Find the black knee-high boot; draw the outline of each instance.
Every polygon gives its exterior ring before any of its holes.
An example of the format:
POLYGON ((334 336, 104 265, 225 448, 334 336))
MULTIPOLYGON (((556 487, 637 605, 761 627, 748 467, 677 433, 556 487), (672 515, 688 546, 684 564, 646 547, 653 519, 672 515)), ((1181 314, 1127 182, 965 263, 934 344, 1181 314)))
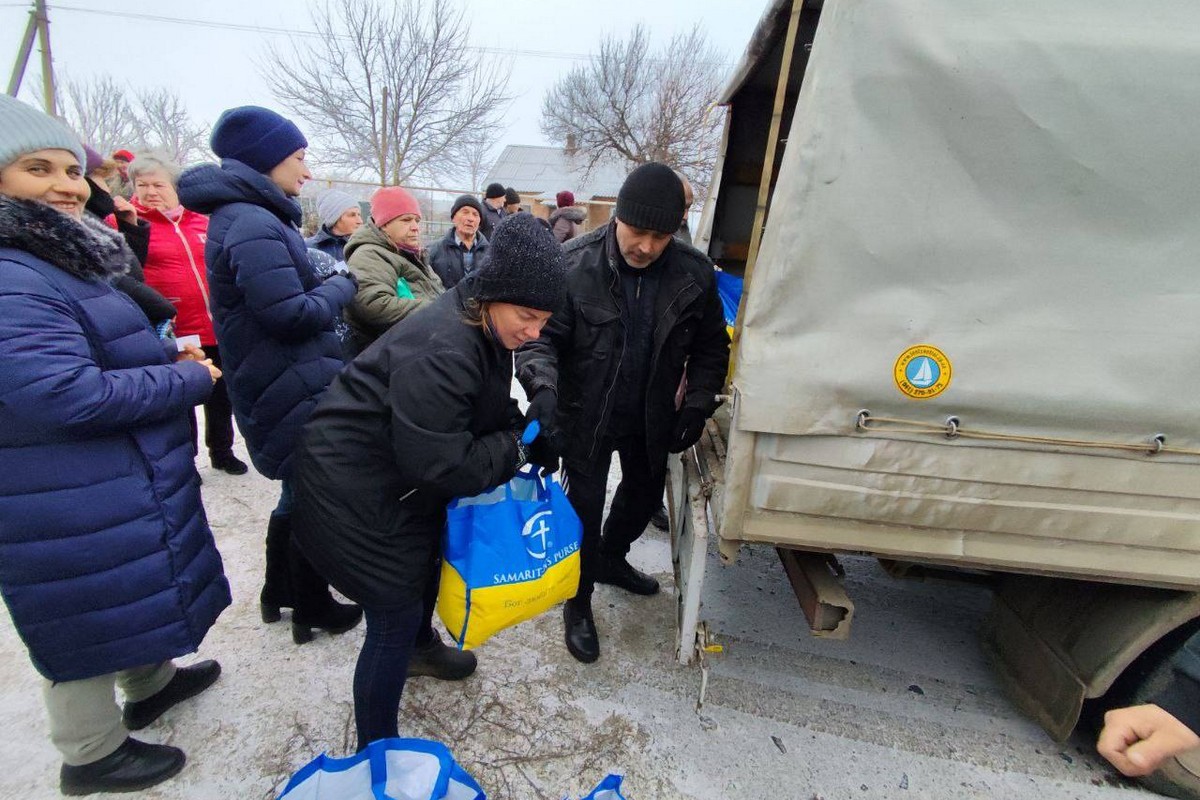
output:
POLYGON ((292 630, 293 640, 297 645, 312 641, 314 627, 332 634, 339 634, 354 628, 362 618, 362 608, 354 604, 341 604, 334 600, 329 590, 328 582, 318 573, 293 541, 288 551, 288 564, 290 573, 293 601, 292 630))
POLYGON ((291 533, 290 514, 273 514, 269 520, 266 538, 266 564, 264 584, 260 596, 260 610, 263 621, 267 623, 277 622, 281 619, 280 609, 293 607, 291 582, 289 576, 288 553, 290 545, 291 533))

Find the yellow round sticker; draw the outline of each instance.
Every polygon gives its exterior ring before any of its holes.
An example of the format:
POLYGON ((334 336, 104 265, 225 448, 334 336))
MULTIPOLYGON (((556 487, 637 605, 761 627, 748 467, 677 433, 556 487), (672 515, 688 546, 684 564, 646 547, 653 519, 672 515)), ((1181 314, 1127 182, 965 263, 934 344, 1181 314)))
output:
POLYGON ((938 348, 926 343, 907 348, 894 363, 894 380, 899 390, 907 396, 916 399, 928 399, 939 395, 948 388, 952 377, 952 366, 947 356, 938 348))

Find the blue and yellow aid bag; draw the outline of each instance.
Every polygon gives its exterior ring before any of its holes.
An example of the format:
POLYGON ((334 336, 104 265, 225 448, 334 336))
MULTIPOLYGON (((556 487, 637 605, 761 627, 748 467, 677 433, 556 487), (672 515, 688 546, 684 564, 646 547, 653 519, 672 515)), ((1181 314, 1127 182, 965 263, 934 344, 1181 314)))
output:
POLYGON ((437 610, 446 628, 461 649, 474 648, 499 631, 532 618, 576 594, 580 575, 581 524, 560 484, 553 477, 542 479, 535 468, 519 472, 506 484, 474 497, 455 499, 448 507, 437 610))

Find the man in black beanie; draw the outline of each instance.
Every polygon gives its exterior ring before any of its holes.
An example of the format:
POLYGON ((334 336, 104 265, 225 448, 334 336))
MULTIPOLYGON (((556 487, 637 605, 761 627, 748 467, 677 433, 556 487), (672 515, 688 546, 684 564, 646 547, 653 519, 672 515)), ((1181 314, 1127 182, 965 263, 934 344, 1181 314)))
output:
POLYGON ((566 647, 578 661, 589 663, 599 658, 599 642, 590 604, 595 582, 612 584, 639 595, 652 595, 660 589, 657 580, 633 568, 626 559, 631 545, 644 531, 663 494, 668 453, 678 453, 695 444, 714 409, 728 369, 729 343, 711 261, 703 253, 673 238, 685 210, 684 189, 677 175, 663 163, 638 166, 627 178, 618 194, 615 217, 609 224, 566 243, 568 299, 543 330, 541 337, 517 351, 517 374, 530 399, 529 416, 538 419, 562 454, 568 495, 583 524, 582 573, 578 594, 564 605, 566 647), (612 453, 618 453, 622 476, 607 519, 601 524, 612 453), (676 394, 686 373, 687 384, 682 404, 677 406, 676 394))
POLYGON ((452 288, 468 274, 483 267, 489 255, 491 231, 486 235, 482 235, 482 222, 486 205, 481 203, 471 195, 462 194, 452 204, 450 216, 453 226, 443 237, 428 247, 427 258, 429 265, 438 276, 446 289, 452 288))
POLYGON ((482 206, 482 220, 480 226, 480 230, 486 238, 490 240, 494 232, 495 227, 506 215, 504 208, 506 200, 506 189, 502 184, 495 182, 487 186, 484 195, 484 200, 482 206))

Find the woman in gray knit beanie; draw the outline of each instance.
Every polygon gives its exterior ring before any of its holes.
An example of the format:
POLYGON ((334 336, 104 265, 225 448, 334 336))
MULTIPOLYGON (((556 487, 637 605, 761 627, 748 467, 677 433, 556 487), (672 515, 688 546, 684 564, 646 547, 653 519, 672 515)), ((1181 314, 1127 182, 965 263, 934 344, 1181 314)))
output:
POLYGON ((202 506, 186 414, 207 397, 220 373, 199 351, 181 361, 167 352, 143 313, 110 285, 113 277, 126 271, 128 247, 116 232, 83 214, 90 190, 83 176, 84 151, 79 139, 60 122, 9 96, 0 95, 0 271, 5 286, 0 298, 0 484, 0 588, 14 624, 42 677, 52 741, 61 753, 60 790, 69 795, 144 789, 180 772, 186 759, 179 748, 142 742, 128 735, 214 683, 221 670, 215 660, 177 668, 171 659, 195 651, 221 611, 231 603, 229 587, 202 506), (123 709, 114 702, 117 683, 127 698, 123 709))

